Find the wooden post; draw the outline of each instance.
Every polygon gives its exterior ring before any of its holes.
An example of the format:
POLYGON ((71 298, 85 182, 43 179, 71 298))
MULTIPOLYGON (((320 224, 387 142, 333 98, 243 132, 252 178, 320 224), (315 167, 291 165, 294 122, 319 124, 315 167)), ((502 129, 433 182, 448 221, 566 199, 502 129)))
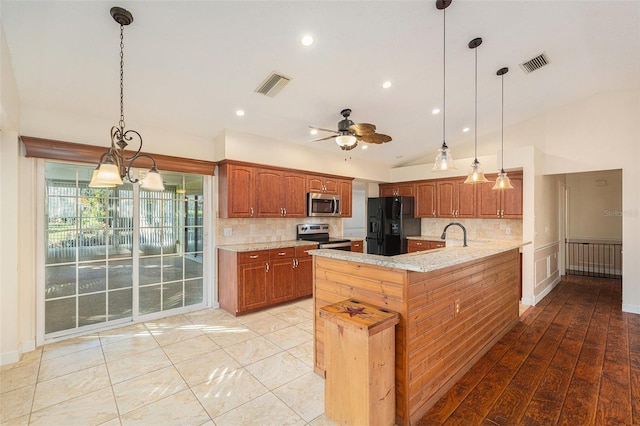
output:
POLYGON ((395 326, 399 320, 399 314, 385 310, 369 304, 351 299, 320 308, 320 317, 325 320, 325 369, 326 373, 325 394, 325 417, 339 424, 358 425, 393 425, 395 421, 395 326))

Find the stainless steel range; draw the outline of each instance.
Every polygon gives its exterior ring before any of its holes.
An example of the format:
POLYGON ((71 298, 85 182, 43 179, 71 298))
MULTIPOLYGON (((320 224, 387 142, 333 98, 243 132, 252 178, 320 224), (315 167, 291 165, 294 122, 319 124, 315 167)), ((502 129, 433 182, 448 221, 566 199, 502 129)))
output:
POLYGON ((310 241, 318 243, 320 249, 336 249, 346 251, 351 251, 351 241, 343 238, 331 238, 329 235, 330 224, 299 224, 297 227, 297 240, 310 241))

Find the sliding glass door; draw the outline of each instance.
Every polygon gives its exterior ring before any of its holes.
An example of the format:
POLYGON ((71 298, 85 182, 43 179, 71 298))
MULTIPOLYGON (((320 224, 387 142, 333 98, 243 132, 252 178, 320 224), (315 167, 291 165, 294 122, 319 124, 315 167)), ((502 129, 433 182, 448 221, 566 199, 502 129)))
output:
POLYGON ((100 328, 116 322, 132 321, 147 315, 169 314, 181 308, 204 306, 203 229, 203 176, 163 173, 166 188, 164 192, 138 191, 137 186, 127 184, 113 188, 94 189, 87 187, 94 167, 50 162, 45 163, 45 209, 44 326, 45 335, 55 337, 84 329, 100 328))

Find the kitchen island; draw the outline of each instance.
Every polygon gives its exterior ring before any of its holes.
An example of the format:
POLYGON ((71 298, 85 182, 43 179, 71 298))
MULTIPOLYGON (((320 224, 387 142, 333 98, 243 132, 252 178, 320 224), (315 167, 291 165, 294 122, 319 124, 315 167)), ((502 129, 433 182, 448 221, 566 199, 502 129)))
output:
POLYGON ((388 257, 368 254, 330 250, 313 250, 314 286, 314 360, 316 373, 324 376, 324 323, 319 314, 320 308, 346 299, 355 299, 400 313, 395 340, 396 424, 413 424, 498 340, 518 321, 520 284, 519 249, 524 244, 520 241, 470 242, 469 247, 449 247, 423 252, 388 257))

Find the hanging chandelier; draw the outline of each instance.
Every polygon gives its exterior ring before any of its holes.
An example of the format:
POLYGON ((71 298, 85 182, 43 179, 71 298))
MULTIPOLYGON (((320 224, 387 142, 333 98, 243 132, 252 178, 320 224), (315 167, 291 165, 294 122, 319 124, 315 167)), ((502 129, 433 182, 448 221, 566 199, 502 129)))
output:
POLYGON ((446 8, 450 5, 452 0, 436 0, 436 8, 443 11, 443 106, 442 110, 443 116, 443 138, 442 146, 437 151, 434 164, 432 171, 437 171, 452 170, 456 169, 452 154, 446 143, 446 53, 446 8))
POLYGON ((154 191, 164 191, 164 185, 157 169, 155 159, 147 154, 141 153, 142 145, 142 137, 137 131, 130 129, 125 131, 124 106, 123 102, 124 96, 123 80, 124 58, 123 52, 124 48, 124 26, 131 24, 133 20, 132 13, 120 7, 112 7, 110 13, 113 18, 120 26, 120 119, 118 125, 112 127, 110 131, 111 145, 101 157, 97 166, 93 172, 89 187, 94 188, 106 188, 122 185, 124 177, 131 183, 139 182, 142 189, 154 191), (152 161, 152 167, 142 179, 131 177, 131 167, 138 158, 146 158, 152 161), (128 158, 125 150, 129 143, 134 140, 139 144, 136 152, 128 158))
POLYGON ((503 67, 496 72, 496 76, 497 75, 501 77, 501 147, 501 168, 495 183, 492 189, 495 190, 509 189, 513 189, 510 179, 504 169, 504 75, 510 70, 506 67, 503 67))
POLYGON ((475 53, 475 100, 474 131, 475 135, 474 140, 474 150, 475 154, 474 161, 472 162, 470 171, 468 176, 464 183, 470 184, 490 182, 484 175, 482 167, 477 158, 477 90, 478 92, 477 85, 477 49, 482 43, 482 38, 477 37, 470 41, 468 45, 469 49, 474 49, 475 53))

